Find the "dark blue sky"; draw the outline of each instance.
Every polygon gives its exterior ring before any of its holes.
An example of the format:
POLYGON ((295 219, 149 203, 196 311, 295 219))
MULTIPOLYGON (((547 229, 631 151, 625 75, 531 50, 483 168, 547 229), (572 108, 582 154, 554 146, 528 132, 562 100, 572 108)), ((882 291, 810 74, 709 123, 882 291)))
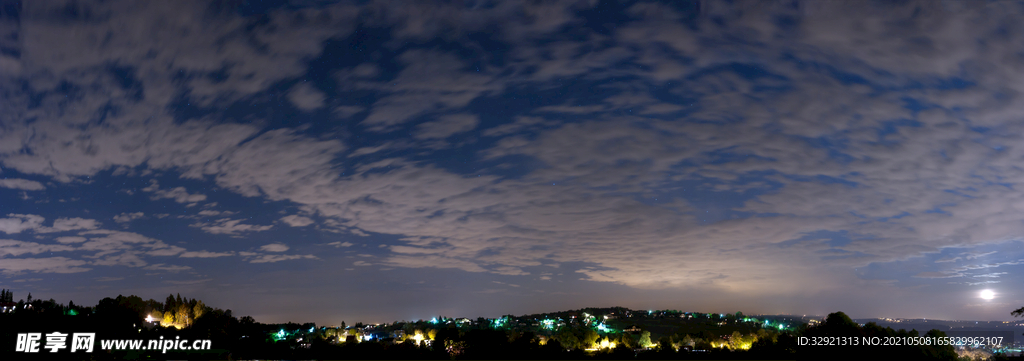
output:
POLYGON ((1024 176, 1024 90, 1022 2, 724 1, 421 2, 231 1, 121 2, 0 2, 0 248, 0 287, 25 295, 87 304, 122 293, 158 299, 177 292, 264 322, 387 322, 445 315, 472 317, 609 306, 719 312, 822 314, 841 310, 855 317, 913 317, 1003 320, 1024 303, 1021 284, 1024 194, 1017 189, 1024 176), (991 301, 978 298, 988 288, 997 294, 991 301))

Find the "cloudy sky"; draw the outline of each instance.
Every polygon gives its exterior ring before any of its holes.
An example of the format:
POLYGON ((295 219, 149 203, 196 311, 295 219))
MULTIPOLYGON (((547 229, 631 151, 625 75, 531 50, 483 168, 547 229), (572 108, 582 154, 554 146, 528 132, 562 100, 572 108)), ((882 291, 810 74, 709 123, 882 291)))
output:
POLYGON ((142 1, 0 1, 0 10, 0 287, 25 295, 93 305, 102 297, 132 294, 160 300, 175 292, 265 322, 385 322, 445 316, 485 317, 603 306, 718 312, 822 314, 842 310, 853 316, 1004 320, 1024 302, 1024 94, 1024 2, 723 1, 437 2, 142 1), (978 298, 983 289, 995 290, 995 300, 978 298))

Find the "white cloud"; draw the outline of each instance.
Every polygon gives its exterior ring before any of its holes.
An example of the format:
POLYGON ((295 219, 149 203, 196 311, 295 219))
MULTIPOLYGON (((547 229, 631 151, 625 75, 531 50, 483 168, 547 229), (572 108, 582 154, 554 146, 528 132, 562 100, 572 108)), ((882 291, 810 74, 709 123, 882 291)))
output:
POLYGON ((221 252, 199 251, 188 251, 180 254, 179 257, 186 258, 212 258, 232 256, 236 254, 233 252, 221 252))
POLYGON ((273 263, 283 261, 301 259, 317 259, 317 257, 310 255, 261 255, 249 259, 249 263, 273 263))
POLYGON ((47 252, 58 252, 74 250, 74 247, 57 244, 58 245, 12 240, 0 239, 0 257, 9 256, 20 256, 26 254, 37 254, 47 252))
POLYGON ((440 120, 419 124, 417 128, 416 138, 423 139, 445 138, 460 133, 466 132, 475 129, 479 123, 479 116, 472 114, 454 114, 440 117, 440 120))
POLYGON ((207 196, 202 194, 191 194, 183 187, 178 187, 171 189, 160 189, 158 182, 154 178, 147 187, 142 189, 144 191, 153 193, 152 199, 172 199, 178 203, 183 203, 194 204, 206 200, 207 196))
POLYGON ((235 236, 237 236, 243 233, 265 231, 271 229, 273 225, 261 226, 240 223, 244 220, 240 219, 232 220, 233 219, 224 218, 211 223, 199 223, 190 225, 190 226, 199 228, 208 233, 215 234, 225 234, 235 236))
POLYGON ((312 219, 296 215, 291 215, 281 218, 281 221, 287 224, 292 227, 302 227, 307 226, 314 223, 312 219))
POLYGON ((46 189, 41 183, 34 181, 23 179, 6 179, 0 179, 0 187, 14 189, 33 191, 37 190, 41 190, 46 189))
POLYGON ((42 222, 46 219, 38 215, 16 214, 8 214, 8 218, 0 218, 0 231, 9 234, 15 234, 27 230, 37 229, 42 227, 42 222))
POLYGON ((98 228, 98 221, 91 219, 85 219, 76 217, 74 218, 59 218, 54 220, 52 228, 46 230, 49 232, 61 232, 75 230, 90 230, 98 228))
POLYGON ((261 251, 270 252, 284 252, 288 250, 290 248, 286 245, 278 243, 273 243, 275 244, 268 244, 261 247, 260 248, 261 251))
POLYGON ((178 272, 185 271, 193 269, 189 266, 173 265, 168 265, 161 263, 157 264, 153 264, 145 267, 143 269, 149 270, 169 272, 178 272))
POLYGON ((0 273, 8 275, 18 274, 26 272, 53 273, 67 274, 68 273, 77 273, 89 271, 91 269, 83 267, 88 263, 80 260, 75 260, 63 257, 50 257, 46 258, 5 258, 0 264, 0 273))
MULTIPOLYGON (((186 92, 201 106, 242 99, 305 72, 303 59, 320 51, 320 40, 335 35, 329 26, 260 28, 250 34, 241 19, 206 24, 196 8, 172 12, 149 8, 179 5, 100 6, 123 31, 110 31, 109 25, 55 25, 27 16, 24 70, 44 90, 63 80, 95 89, 74 100, 43 92, 40 107, 12 104, 19 121, 1 118, 0 162, 25 174, 46 175, 61 183, 117 166, 175 172, 194 180, 212 179, 216 185, 245 196, 299 203, 305 211, 355 234, 370 232, 404 237, 383 262, 393 266, 450 268, 517 275, 536 265, 581 263, 594 265, 580 271, 589 279, 645 287, 709 287, 732 292, 815 293, 858 264, 904 259, 950 247, 1004 242, 1024 232, 1017 215, 1024 208, 1019 161, 1022 157, 1021 97, 1020 32, 1013 31, 1018 13, 1001 2, 963 10, 954 18, 928 2, 882 8, 824 1, 794 10, 767 5, 709 3, 692 28, 679 23, 673 9, 656 4, 636 4, 629 13, 639 19, 608 34, 589 34, 573 41, 545 32, 573 21, 573 12, 558 7, 545 12, 524 4, 523 21, 504 22, 497 35, 512 46, 507 68, 470 71, 460 58, 436 51, 412 50, 399 55, 401 71, 393 81, 375 83, 373 66, 340 73, 339 86, 383 93, 361 125, 370 130, 390 130, 422 116, 462 113, 475 98, 500 94, 515 77, 528 81, 616 79, 618 95, 592 103, 573 101, 542 109, 552 119, 575 115, 566 125, 526 118, 485 132, 501 139, 483 154, 491 161, 517 155, 540 165, 519 178, 466 177, 417 160, 387 157, 381 145, 366 146, 348 154, 374 155, 374 165, 356 164, 356 174, 338 175, 336 159, 348 150, 340 141, 310 138, 297 129, 264 130, 254 124, 222 123, 206 118, 175 121, 165 112, 173 97, 186 92), (820 230, 853 230, 874 238, 853 241, 836 250, 860 256, 824 261, 818 252, 833 248, 819 241, 785 249, 780 245, 820 230), (105 64, 136 64, 147 94, 144 102, 132 101, 115 79, 90 71, 105 64), (744 203, 709 211, 678 197, 662 203, 647 200, 663 193, 735 196, 744 203), (220 69, 230 63, 228 80, 217 84, 202 76, 188 77, 180 88, 170 81, 174 72, 201 73, 220 69), (642 90, 672 81, 669 98, 693 101, 669 106, 642 90), (774 20, 800 11, 816 11, 788 31, 774 20), (704 222, 700 211, 740 212, 757 215, 704 222), (99 126, 87 120, 109 103, 122 109, 99 126), (739 64, 763 71, 766 76, 746 77, 719 69, 739 64), (960 77, 974 84, 963 89, 931 85, 960 77), (139 19, 162 13, 180 14, 153 25, 139 19), (908 98, 932 108, 915 113, 904 106, 908 98), (545 37, 548 43, 523 47, 515 40, 545 37), (247 36, 265 40, 265 50, 251 48, 247 36), (909 24, 901 20, 919 8, 921 16, 909 24), (893 124, 902 118, 916 123, 911 128, 893 124), (686 106, 685 116, 664 116, 686 106), (768 185, 771 192, 742 193, 768 185), (92 39, 107 39, 102 51, 92 39), (736 25, 716 26, 711 19, 736 25)), ((476 128, 478 120, 466 117, 448 127, 433 122, 417 126, 415 137, 432 140, 476 128)), ((211 233, 236 235, 270 228, 227 219, 193 225, 211 233)), ((10 215, 0 221, 0 231, 10 234, 42 228, 42 216, 10 215)), ((429 37, 446 28, 439 22, 411 22, 395 30, 396 37, 429 37)), ((205 200, 181 187, 162 191, 153 183, 153 195, 186 203, 205 200)), ((506 14, 501 7, 467 21, 466 29, 476 29, 506 14)), ((238 252, 253 263, 310 257, 238 252)), ((98 254, 129 246, 123 243, 92 244, 98 254)), ((397 18, 415 17, 416 5, 394 10, 397 18)), ((451 20, 463 13, 447 7, 436 16, 451 20)), ((286 16, 271 14, 270 25, 289 21, 286 16)), ((30 8, 26 13, 47 17, 47 9, 30 8)), ((186 254, 166 244, 159 252, 186 254)), ((128 255, 109 261, 135 264, 128 255)), ((347 24, 332 14, 332 24, 347 24)))
POLYGON ((58 238, 54 239, 60 243, 66 244, 75 243, 81 243, 87 241, 88 239, 84 237, 72 236, 66 236, 62 237, 56 237, 58 238))
POLYGON ((288 94, 288 98, 298 109, 305 111, 311 111, 319 108, 323 106, 326 99, 325 95, 310 84, 306 82, 302 82, 293 87, 288 94))
POLYGON ((344 119, 349 118, 360 112, 364 111, 366 108, 359 106, 339 106, 334 108, 333 113, 340 118, 344 119))
POLYGON ((76 250, 96 252, 87 258, 97 259, 110 264, 122 264, 137 267, 147 264, 141 257, 142 255, 155 256, 175 256, 187 250, 183 248, 169 245, 162 241, 131 232, 102 230, 80 232, 80 235, 89 239, 80 244, 76 250))
POLYGON ((189 285, 205 283, 210 281, 214 279, 210 278, 206 278, 208 279, 186 280, 182 281, 172 280, 166 280, 163 282, 176 285, 189 285))
POLYGON ((144 217, 144 212, 135 212, 133 213, 122 213, 113 217, 113 220, 118 223, 126 223, 131 221, 137 219, 144 217))
POLYGON ((474 99, 485 94, 499 91, 504 87, 503 83, 492 81, 492 75, 461 71, 464 65, 462 60, 451 55, 439 52, 419 50, 409 50, 398 57, 407 65, 392 82, 364 86, 393 92, 378 100, 373 106, 368 116, 362 122, 371 129, 382 131, 406 122, 419 115, 433 111, 445 111, 462 108, 474 99))

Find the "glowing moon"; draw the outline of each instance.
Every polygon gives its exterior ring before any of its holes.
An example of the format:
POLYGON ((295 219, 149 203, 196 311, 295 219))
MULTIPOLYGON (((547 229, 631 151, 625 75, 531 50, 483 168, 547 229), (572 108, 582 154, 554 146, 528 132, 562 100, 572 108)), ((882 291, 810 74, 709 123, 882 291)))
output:
POLYGON ((995 298, 995 293, 991 290, 982 290, 980 293, 980 297, 983 299, 987 300, 991 300, 995 298))

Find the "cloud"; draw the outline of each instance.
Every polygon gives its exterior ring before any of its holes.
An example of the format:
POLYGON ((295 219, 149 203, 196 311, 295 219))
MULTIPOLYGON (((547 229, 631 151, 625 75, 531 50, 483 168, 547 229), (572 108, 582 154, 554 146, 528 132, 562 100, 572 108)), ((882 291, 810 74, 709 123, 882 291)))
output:
POLYGON ((199 223, 190 225, 190 226, 199 228, 208 233, 215 234, 225 234, 235 236, 237 236, 243 233, 265 231, 271 229, 273 225, 262 226, 243 224, 241 219, 232 220, 232 219, 225 218, 209 223, 199 223))
POLYGON ((324 244, 325 245, 333 246, 337 248, 351 247, 353 244, 349 242, 345 242, 338 241, 324 244))
POLYGON ((85 219, 76 217, 74 218, 59 218, 54 220, 52 228, 47 231, 59 232, 75 230, 90 230, 98 228, 98 221, 91 219, 85 219))
MULTIPOLYGON (((464 65, 462 60, 452 55, 434 51, 418 50, 409 50, 398 57, 406 66, 392 82, 362 85, 368 88, 377 88, 388 91, 389 95, 383 97, 375 102, 368 116, 363 120, 362 124, 372 130, 383 131, 404 123, 419 115, 429 112, 459 109, 467 105, 470 101, 486 94, 499 91, 504 87, 501 82, 492 82, 489 75, 461 71, 464 65)), ((444 132, 437 127, 428 127, 423 134, 427 137, 434 137, 444 132)), ((451 121, 460 124, 462 130, 468 125, 469 116, 463 115, 451 121)))
POLYGON ((87 255, 82 256, 82 260, 92 265, 109 266, 143 267, 149 265, 147 258, 152 257, 176 256, 186 251, 186 248, 168 245, 162 241, 131 232, 103 230, 87 230, 79 233, 80 237, 57 237, 58 242, 68 248, 61 249, 67 251, 87 252, 87 255))
POLYGON ((333 113, 340 118, 344 119, 349 118, 359 113, 364 111, 366 108, 359 106, 339 106, 334 108, 333 113))
POLYGON ((298 109, 305 111, 311 111, 323 106, 326 99, 325 95, 310 84, 306 82, 302 82, 293 87, 288 94, 288 98, 298 109))
POLYGON ((113 217, 113 220, 118 223, 126 223, 131 221, 137 219, 144 217, 144 212, 135 212, 133 213, 122 213, 118 215, 113 217))
MULTIPOLYGON (((1014 31, 1019 13, 1003 2, 976 7, 934 2, 863 6, 858 2, 822 2, 794 8, 775 4, 711 2, 687 24, 679 20, 688 16, 665 4, 636 3, 623 13, 633 20, 601 33, 582 27, 570 36, 555 31, 581 20, 571 6, 500 5, 476 12, 444 5, 423 22, 423 8, 369 6, 370 20, 394 26, 395 42, 430 38, 442 32, 454 39, 487 28, 510 49, 505 57, 474 62, 436 49, 397 50, 398 73, 384 81, 376 79, 383 70, 369 63, 337 72, 338 89, 380 94, 370 105, 339 110, 357 133, 412 129, 410 137, 386 145, 316 137, 299 128, 265 128, 257 122, 221 122, 214 116, 176 119, 166 111, 180 93, 203 109, 260 97, 275 84, 300 78, 325 39, 347 34, 357 13, 336 7, 302 27, 284 12, 268 14, 265 23, 255 24, 186 4, 162 25, 145 22, 173 5, 96 5, 114 23, 55 26, 48 4, 27 8, 24 23, 31 37, 18 68, 29 80, 39 106, 11 96, 0 140, 0 163, 22 173, 69 183, 118 166, 168 172, 260 200, 289 202, 352 233, 394 235, 402 239, 381 262, 390 266, 446 268, 501 274, 528 274, 531 266, 585 264, 579 271, 590 280, 653 288, 705 287, 740 294, 797 294, 821 292, 862 265, 890 263, 958 247, 995 244, 1016 238, 1024 228, 1014 216, 1024 209, 1021 188, 1024 127, 1010 120, 1020 119, 1020 32, 1014 31), (563 78, 594 92, 594 98, 555 99, 515 112, 512 124, 486 118, 485 141, 464 149, 474 174, 454 170, 412 140, 439 139, 475 129, 482 123, 467 112, 475 99, 515 96, 509 89, 536 91, 538 98, 564 91, 563 78), (98 70, 107 64, 132 64, 142 90, 125 89, 118 78, 98 70), (865 236, 844 242, 804 240, 799 247, 780 247, 814 233, 855 231, 865 236), (51 90, 64 83, 91 90, 76 98, 51 90), (107 107, 118 108, 100 122, 93 117, 107 107), (339 159, 352 159, 351 169, 339 170, 339 159)), ((165 245, 153 250, 139 243, 109 242, 101 245, 85 243, 112 263, 140 264, 130 256, 152 252, 182 255, 187 251, 165 245)), ((226 218, 192 225, 209 233, 234 235, 271 229, 226 218)), ((9 235, 42 228, 43 217, 11 214, 0 220, 0 230, 9 235)), ((154 181, 148 190, 155 197, 190 204, 206 199, 181 187, 162 191, 154 181)), ((310 257, 237 252, 253 264, 310 257)), ((914 270, 920 280, 944 274, 914 270)), ((294 227, 302 216, 280 221, 294 227)))
POLYGON ((58 252, 74 250, 74 247, 63 245, 46 244, 13 240, 0 239, 0 257, 9 256, 20 256, 26 254, 37 254, 47 252, 58 252))
POLYGON ((274 263, 282 261, 301 259, 317 259, 317 257, 310 255, 258 255, 260 256, 251 257, 249 260, 250 263, 274 263))
POLYGON ((486 270, 482 268, 474 262, 436 256, 424 255, 410 256, 398 255, 386 258, 383 263, 389 266, 412 268, 422 268, 426 267, 439 268, 452 268, 459 269, 470 272, 485 272, 486 270))
POLYGON ((193 269, 189 266, 173 265, 168 265, 161 263, 157 264, 148 265, 142 269, 169 272, 178 272, 185 271, 193 269))
POLYGON ((208 279, 186 280, 182 281, 170 280, 166 280, 163 282, 176 285, 188 285, 205 283, 210 281, 214 279, 210 278, 206 278, 208 279))
POLYGON ((273 243, 275 244, 268 244, 260 247, 261 252, 262 251, 269 252, 284 252, 288 250, 290 248, 286 245, 278 243, 273 243))
POLYGON ((954 278, 963 277, 963 275, 957 273, 949 274, 951 273, 933 272, 922 272, 912 276, 918 278, 954 278))
POLYGON ((75 236, 65 236, 63 237, 57 237, 55 240, 60 243, 66 244, 75 243, 80 243, 84 242, 88 240, 88 238, 75 236))
POLYGON ((191 194, 183 187, 178 187, 171 189, 160 189, 158 183, 155 179, 150 181, 150 185, 142 189, 144 191, 153 193, 151 198, 155 200, 160 199, 172 199, 178 203, 188 203, 190 206, 202 201, 206 200, 207 196, 202 194, 191 194))
POLYGON ((203 210, 199 212, 198 211, 198 215, 203 216, 227 216, 232 215, 237 213, 238 212, 226 211, 222 211, 212 210, 206 209, 208 210, 203 210))
POLYGON ((54 221, 52 227, 46 227, 42 225, 45 218, 37 215, 19 214, 8 214, 8 218, 0 218, 0 230, 8 234, 14 234, 29 230, 39 233, 46 233, 63 232, 77 230, 90 230, 98 228, 98 223, 96 220, 80 218, 76 217, 72 218, 59 218, 54 221))
POLYGON ((307 226, 314 223, 312 219, 296 215, 291 215, 281 218, 281 221, 287 224, 292 227, 302 227, 307 226))
POLYGON ((0 179, 0 187, 14 189, 33 191, 37 190, 41 190, 46 189, 41 183, 34 181, 23 179, 10 179, 6 178, 4 179, 0 179))
POLYGON ((81 267, 87 265, 87 261, 75 260, 64 257, 49 257, 47 258, 4 258, 0 265, 0 273, 11 275, 27 272, 48 273, 57 273, 62 274, 88 272, 91 268, 81 267))
POLYGON ((38 215, 16 214, 8 214, 6 218, 0 218, 0 231, 9 234, 21 233, 22 231, 41 228, 42 222, 46 219, 38 215))
POLYGON ((179 257, 186 258, 212 258, 232 256, 236 254, 233 252, 221 252, 199 251, 188 251, 180 254, 179 257))
POLYGON ((519 116, 514 122, 487 129, 482 132, 482 135, 488 137, 494 137, 512 135, 526 130, 530 130, 545 126, 557 126, 558 122, 547 120, 541 117, 519 116))
POLYGON ((419 124, 417 128, 416 138, 421 139, 447 138, 452 135, 469 131, 475 129, 479 123, 479 116, 472 114, 454 114, 440 117, 440 120, 419 124))

